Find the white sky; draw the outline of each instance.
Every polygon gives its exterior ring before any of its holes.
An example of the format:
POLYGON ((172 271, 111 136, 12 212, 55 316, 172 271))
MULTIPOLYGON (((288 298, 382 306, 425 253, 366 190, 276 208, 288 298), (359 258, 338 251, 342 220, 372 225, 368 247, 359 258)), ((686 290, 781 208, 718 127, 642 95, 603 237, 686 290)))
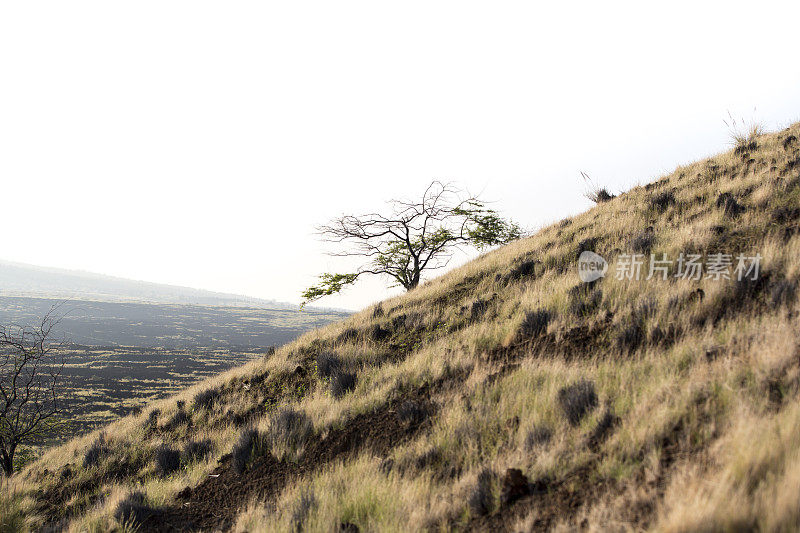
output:
MULTIPOLYGON (((158 1, 3 2, 0 6, 0 221, 3 259, 298 302, 300 293, 320 272, 348 270, 313 237, 314 226, 342 213, 376 210, 387 198, 419 194, 432 178, 455 180, 497 202, 494 207, 531 228, 588 208, 579 169, 616 191, 650 181, 682 164, 725 149, 729 140, 723 120, 729 112, 775 129, 800 119, 800 65, 797 42, 798 2, 679 2, 614 4, 607 2, 400 2, 252 2, 158 1)), ((377 280, 319 304, 357 309, 388 294, 377 280)))

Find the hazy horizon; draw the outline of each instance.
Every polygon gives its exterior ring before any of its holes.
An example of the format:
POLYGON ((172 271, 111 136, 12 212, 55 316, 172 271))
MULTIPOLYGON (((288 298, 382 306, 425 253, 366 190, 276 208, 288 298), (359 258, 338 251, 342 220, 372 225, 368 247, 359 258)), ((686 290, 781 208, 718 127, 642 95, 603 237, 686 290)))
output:
MULTIPOLYGON (((783 4, 685 3, 655 6, 632 3, 535 6, 529 4, 405 3, 401 8, 360 1, 346 4, 307 2, 284 5, 139 2, 133 5, 46 2, 42 4, 5 4, 0 9, 3 82, 0 86, 0 167, 4 205, 0 218, 7 244, 0 258, 9 261, 295 303, 320 272, 349 270, 313 236, 315 226, 343 213, 375 211, 389 198, 418 196, 432 178, 455 181, 490 200, 504 214, 532 229, 589 208, 579 171, 615 192, 655 179, 679 166, 730 147, 726 118, 756 120, 772 131, 800 119, 800 70, 795 66, 793 37, 800 6, 783 4)), ((316 305, 356 310, 398 291, 376 278, 316 305)))

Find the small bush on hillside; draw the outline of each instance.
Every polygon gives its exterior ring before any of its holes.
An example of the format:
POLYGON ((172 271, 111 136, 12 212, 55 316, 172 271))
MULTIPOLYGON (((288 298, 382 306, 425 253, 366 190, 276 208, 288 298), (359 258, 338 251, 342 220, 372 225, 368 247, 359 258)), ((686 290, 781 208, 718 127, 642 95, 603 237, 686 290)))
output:
POLYGON ((526 278, 531 279, 535 279, 536 273, 536 265, 541 261, 535 260, 528 260, 520 263, 511 269, 503 278, 505 282, 517 281, 526 278))
POLYGON ((646 339, 646 331, 639 322, 635 321, 622 326, 618 333, 617 340, 617 346, 620 351, 628 353, 632 352, 642 345, 646 339))
POLYGON ((645 297, 638 302, 632 313, 633 320, 641 321, 654 316, 658 310, 658 301, 652 297, 645 297))
POLYGON ((471 303, 470 308, 470 317, 469 319, 472 323, 481 319, 485 313, 488 307, 488 301, 481 299, 477 299, 471 303))
POLYGON ((757 142, 757 138, 764 133, 764 127, 759 123, 755 121, 748 123, 742 118, 737 120, 728 112, 729 119, 723 121, 728 128, 731 139, 735 146, 734 152, 738 155, 754 151, 758 148, 757 142))
POLYGON ((319 375, 328 380, 331 394, 336 398, 339 398, 354 388, 356 383, 356 374, 344 370, 345 366, 341 359, 334 354, 329 352, 322 352, 317 356, 316 361, 317 368, 319 375))
POLYGON ((717 199, 716 204, 717 207, 723 209, 723 211, 726 215, 734 217, 738 215, 744 211, 744 207, 742 207, 731 193, 726 192, 721 194, 717 199))
POLYGON ((337 342, 341 343, 350 342, 354 341, 358 339, 359 333, 357 329, 353 328, 348 328, 341 333, 337 338, 337 342))
POLYGON ((589 283, 582 283, 572 288, 569 292, 568 308, 571 313, 577 316, 585 316, 591 314, 599 307, 602 301, 603 295, 602 291, 598 290, 592 290, 594 282, 589 283))
POLYGON ((202 409, 211 409, 219 396, 219 392, 214 387, 206 390, 198 392, 193 399, 193 407, 195 410, 202 409))
POLYGON ((521 326, 520 330, 521 336, 528 338, 537 336, 545 331, 551 318, 550 313, 546 310, 537 310, 527 312, 521 326))
POLYGON ((165 445, 160 447, 156 450, 154 459, 158 475, 162 476, 167 476, 175 472, 180 468, 181 462, 180 454, 177 450, 165 445))
POLYGON ((337 399, 341 398, 347 393, 354 390, 357 381, 356 374, 351 372, 340 372, 330 377, 330 391, 332 396, 337 399))
POLYGON ((525 450, 531 451, 537 447, 548 443, 552 437, 552 431, 550 428, 543 426, 534 426, 527 434, 525 440, 525 450))
POLYGON ((600 241, 597 237, 590 237, 583 239, 578 243, 574 253, 574 259, 577 260, 584 251, 590 251, 594 252, 597 248, 600 241))
POLYGON ((191 417, 187 411, 181 405, 179 408, 167 423, 166 422, 165 429, 173 429, 178 427, 191 421, 191 417))
POLYGON ((84 468, 92 468, 98 466, 103 457, 107 455, 110 451, 105 435, 106 434, 101 433, 84 454, 83 465, 84 468))
POLYGON ((151 430, 156 428, 158 423, 158 419, 161 413, 160 409, 154 409, 149 412, 148 416, 143 425, 146 430, 151 430))
POLYGON ((413 459, 413 465, 416 470, 423 470, 433 466, 441 462, 443 458, 441 451, 435 447, 431 447, 413 459))
POLYGON ((673 190, 668 190, 656 194, 650 198, 650 205, 653 210, 660 212, 664 212, 670 205, 675 205, 676 201, 673 190))
POLYGON ((374 342, 381 342, 391 337, 392 333, 388 330, 382 327, 378 324, 373 324, 367 331, 368 337, 374 342))
POLYGON ((399 419, 402 424, 407 427, 420 423, 427 417, 426 411, 416 402, 412 400, 406 400, 399 406, 397 413, 399 419))
POLYGON ((373 319, 383 317, 385 313, 382 304, 379 304, 374 307, 373 311, 372 316, 373 319))
POLYGON ((778 306, 790 302, 795 298, 796 286, 793 281, 785 280, 781 280, 774 284, 771 290, 770 298, 773 306, 778 306))
POLYGON ((471 490, 468 497, 468 505, 471 512, 475 515, 480 516, 489 514, 494 506, 493 487, 496 475, 495 472, 488 468, 484 468, 478 475, 477 481, 475 485, 471 490))
POLYGON ((298 449, 304 445, 313 434, 313 424, 310 418, 304 413, 288 407, 282 407, 274 414, 270 420, 267 438, 272 450, 280 449, 293 451, 298 449))
POLYGON ((253 428, 246 428, 241 432, 237 441, 234 445, 231 453, 232 457, 232 466, 238 474, 242 474, 245 470, 250 461, 257 446, 260 438, 258 431, 253 428))
POLYGON ((325 378, 329 378, 341 371, 343 365, 341 359, 331 352, 322 352, 317 355, 316 360, 317 368, 319 375, 325 378))
POLYGON ((313 507, 316 507, 316 500, 313 491, 309 490, 303 491, 293 507, 291 521, 291 527, 293 532, 302 532, 306 521, 313 507))
POLYGON ((186 404, 184 400, 177 400, 176 403, 177 410, 180 411, 184 410, 186 404))
POLYGON ((182 454, 182 462, 185 464, 190 464, 200 460, 202 460, 212 453, 213 449, 213 445, 212 441, 208 439, 197 441, 189 441, 184 447, 182 454))
POLYGON ((155 510, 150 507, 146 502, 144 493, 136 490, 119 502, 114 512, 114 517, 120 524, 129 525, 140 525, 155 513, 155 510))
POLYGON ((633 235, 630 240, 630 246, 633 253, 649 254, 655 241, 655 234, 652 227, 649 227, 644 230, 633 235))
POLYGON ((583 195, 594 203, 603 203, 616 197, 612 194, 605 188, 597 186, 585 172, 580 172, 588 188, 588 189, 583 195))
POLYGON ((590 446, 596 446, 605 440, 616 425, 620 422, 620 418, 615 415, 610 410, 606 410, 589 436, 589 442, 590 446))
POLYGON ((574 426, 578 425, 585 415, 594 409, 598 405, 598 400, 593 383, 589 381, 580 381, 576 383, 562 388, 558 393, 558 403, 567 419, 570 424, 574 426))

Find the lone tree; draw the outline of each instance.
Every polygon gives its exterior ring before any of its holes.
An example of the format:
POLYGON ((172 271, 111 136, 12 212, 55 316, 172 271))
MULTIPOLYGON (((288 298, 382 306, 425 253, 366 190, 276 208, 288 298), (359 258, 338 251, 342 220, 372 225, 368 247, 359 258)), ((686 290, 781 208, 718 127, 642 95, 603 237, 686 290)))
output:
POLYGON ((64 358, 55 354, 48 340, 57 321, 51 318, 51 310, 36 327, 0 326, 0 462, 4 474, 9 477, 14 471, 15 456, 20 446, 40 443, 55 433, 62 424, 61 375, 64 365, 64 358))
POLYGON ((304 305, 325 296, 338 293, 346 286, 354 283, 363 275, 381 275, 389 277, 395 285, 410 290, 418 286, 424 271, 440 269, 447 265, 455 250, 465 247, 480 249, 509 242, 522 236, 520 227, 513 222, 504 220, 493 210, 486 208, 486 202, 450 184, 433 181, 418 201, 391 200, 389 214, 372 213, 360 216, 346 215, 318 228, 319 233, 324 241, 343 245, 344 250, 330 255, 363 257, 366 261, 353 273, 325 273, 319 276, 319 283, 303 291, 304 305))

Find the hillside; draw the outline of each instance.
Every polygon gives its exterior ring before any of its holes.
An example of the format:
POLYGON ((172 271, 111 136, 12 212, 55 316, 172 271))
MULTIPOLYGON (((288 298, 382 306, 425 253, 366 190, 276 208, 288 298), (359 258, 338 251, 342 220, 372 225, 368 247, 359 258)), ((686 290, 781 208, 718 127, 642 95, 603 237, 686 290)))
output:
POLYGON ((266 307, 280 309, 297 309, 296 305, 238 295, 215 292, 185 287, 134 280, 81 271, 69 270, 25 264, 0 260, 0 297, 24 297, 85 300, 115 302, 136 302, 216 306, 225 306, 266 307))
POLYGON ((73 531, 141 530, 344 531, 651 529, 666 531, 729 530, 795 530, 800 520, 800 363, 797 284, 800 279, 800 123, 788 129, 743 142, 727 153, 678 168, 673 173, 488 254, 410 292, 305 335, 273 354, 211 379, 96 432, 52 450, 12 479, 0 502, 0 512, 15 529, 48 527, 73 531), (617 267, 636 253, 676 260, 650 279, 617 278, 617 267), (577 258, 590 249, 609 261, 607 276, 586 284, 577 277, 577 258), (700 254, 705 271, 701 280, 679 278, 679 255, 700 254), (739 280, 735 269, 738 255, 760 256, 759 269, 739 280), (724 277, 725 258, 717 253, 731 255, 730 280, 724 277))

